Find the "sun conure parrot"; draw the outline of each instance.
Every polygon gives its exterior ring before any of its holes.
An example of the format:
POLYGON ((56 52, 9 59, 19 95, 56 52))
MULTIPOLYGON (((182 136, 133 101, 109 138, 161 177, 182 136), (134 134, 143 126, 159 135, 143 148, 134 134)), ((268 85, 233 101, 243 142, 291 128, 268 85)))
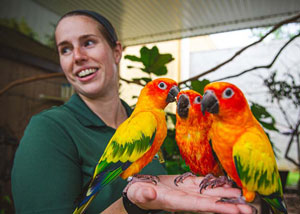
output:
MULTIPOLYGON (((221 179, 217 179, 213 176, 219 176, 224 175, 223 171, 213 152, 210 144, 209 133, 212 123, 212 115, 208 112, 202 115, 201 106, 202 95, 194 90, 185 90, 178 93, 177 98, 176 123, 176 136, 175 138, 181 155, 185 162, 190 168, 191 172, 198 175, 207 176, 200 185, 209 186, 221 186, 229 181, 223 177, 221 179)), ((174 179, 176 184, 192 174, 186 173, 174 179)))
POLYGON ((213 114, 213 123, 211 129, 212 147, 227 174, 235 181, 238 186, 242 188, 243 196, 246 201, 250 202, 254 200, 256 191, 269 205, 274 213, 287 213, 287 209, 283 197, 283 192, 280 178, 274 154, 269 140, 262 127, 252 114, 247 101, 241 90, 233 84, 222 82, 214 82, 205 86, 203 98, 201 102, 202 112, 208 111, 213 114))
POLYGON ((125 179, 138 173, 151 161, 160 148, 167 134, 167 128, 164 108, 171 102, 175 101, 179 90, 175 81, 167 78, 159 78, 148 83, 141 91, 135 108, 130 117, 121 124, 117 129, 115 133, 109 142, 104 152, 94 170, 94 174, 82 199, 76 209, 73 213, 83 213, 95 196, 104 187, 112 182, 120 176, 121 178, 125 179))

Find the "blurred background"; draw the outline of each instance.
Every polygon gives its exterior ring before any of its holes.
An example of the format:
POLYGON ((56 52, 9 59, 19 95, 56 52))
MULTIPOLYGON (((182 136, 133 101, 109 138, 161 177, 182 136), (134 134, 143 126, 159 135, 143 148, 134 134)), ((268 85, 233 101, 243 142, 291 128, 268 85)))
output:
MULTIPOLYGON (((123 58, 120 65, 120 97, 134 107, 140 90, 149 81, 158 77, 168 77, 178 81, 181 89, 191 88, 202 93, 204 85, 211 81, 226 81, 236 84, 244 92, 254 114, 265 129, 271 140, 281 174, 290 213, 299 213, 300 147, 299 136, 300 114, 300 23, 300 0, 227 0, 143 0, 84 0, 0 0, 0 63, 1 67, 0 90, 0 213, 14 213, 10 189, 10 174, 14 155, 25 128, 31 116, 54 105, 62 105, 75 92, 62 75, 54 40, 54 28, 60 16, 73 9, 90 9, 101 13, 112 22, 124 47, 123 58), (150 56, 155 59, 150 65, 146 63, 150 56)), ((180 156, 174 138, 175 111, 176 105, 168 105, 168 137, 162 148, 167 169, 170 174, 178 174, 189 170, 180 156)), ((256 201, 261 213, 266 213, 260 201, 256 201)))

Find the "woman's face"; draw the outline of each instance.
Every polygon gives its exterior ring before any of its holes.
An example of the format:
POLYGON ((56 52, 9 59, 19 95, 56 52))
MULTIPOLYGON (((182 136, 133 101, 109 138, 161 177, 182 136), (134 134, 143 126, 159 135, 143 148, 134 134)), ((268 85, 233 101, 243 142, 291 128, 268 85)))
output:
POLYGON ((92 18, 82 15, 76 15, 63 18, 58 24, 55 32, 56 42, 59 54, 61 66, 68 80, 79 94, 88 98, 95 98, 101 96, 106 96, 112 93, 118 92, 118 70, 117 66, 121 58, 122 48, 118 41, 116 46, 113 50, 109 45, 99 30, 99 23, 92 18))

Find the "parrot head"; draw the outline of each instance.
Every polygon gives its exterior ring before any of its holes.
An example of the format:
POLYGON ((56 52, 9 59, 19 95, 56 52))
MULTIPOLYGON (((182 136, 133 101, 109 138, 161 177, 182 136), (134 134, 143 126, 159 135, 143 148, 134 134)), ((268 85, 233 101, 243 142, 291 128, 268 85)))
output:
POLYGON ((170 102, 174 102, 176 99, 177 94, 179 93, 179 89, 176 82, 174 80, 167 78, 159 78, 150 82, 142 89, 138 100, 137 107, 142 104, 143 105, 148 105, 143 107, 153 108, 157 108, 164 109, 170 102))
POLYGON ((216 114, 220 116, 233 116, 233 117, 241 112, 244 112, 245 108, 249 108, 247 101, 242 91, 236 86, 230 83, 224 82, 215 82, 205 85, 203 98, 201 102, 202 113, 204 114, 206 110, 211 113, 216 114))
POLYGON ((182 91, 178 93, 177 98, 177 115, 181 118, 187 118, 192 112, 192 110, 194 114, 193 115, 201 113, 201 102, 202 98, 201 94, 195 91, 191 90, 185 90, 187 91, 182 91))

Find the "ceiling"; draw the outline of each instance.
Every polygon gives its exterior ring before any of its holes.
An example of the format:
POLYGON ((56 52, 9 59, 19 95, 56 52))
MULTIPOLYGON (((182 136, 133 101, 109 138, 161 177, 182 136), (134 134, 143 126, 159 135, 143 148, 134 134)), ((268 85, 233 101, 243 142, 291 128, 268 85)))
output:
POLYGON ((76 9, 88 9, 97 11, 109 19, 115 27, 120 39, 125 46, 177 39, 234 30, 272 25, 292 16, 300 13, 300 0, 83 0, 35 0, 33 1, 60 16, 68 11, 76 9))

